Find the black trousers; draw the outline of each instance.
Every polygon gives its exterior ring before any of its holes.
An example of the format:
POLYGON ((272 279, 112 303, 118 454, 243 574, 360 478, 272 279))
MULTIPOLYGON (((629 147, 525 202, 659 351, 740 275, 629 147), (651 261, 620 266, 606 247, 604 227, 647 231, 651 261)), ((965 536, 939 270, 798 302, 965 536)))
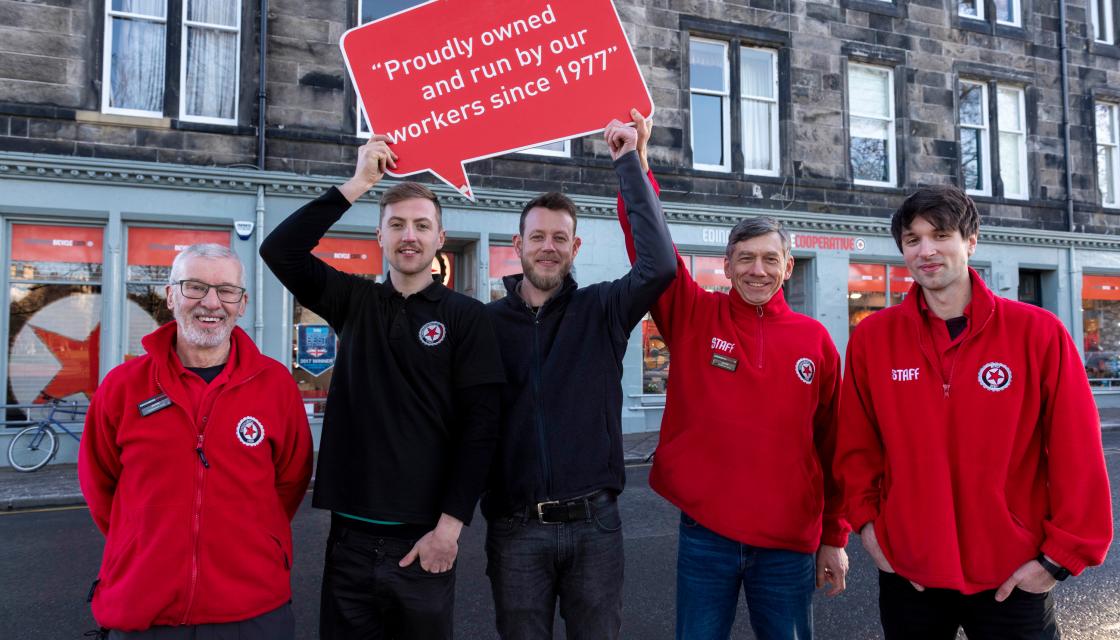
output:
POLYGON ((320 637, 324 640, 451 640, 452 633, 455 578, 455 569, 439 574, 425 572, 418 560, 403 568, 397 564, 413 547, 416 540, 378 536, 333 524, 328 538, 321 596, 320 619, 320 637))
POLYGON ((886 640, 952 640, 956 638, 958 627, 962 627, 970 640, 1059 640, 1060 634, 1055 620, 1053 600, 1050 593, 1036 594, 1015 589, 1004 602, 995 601, 995 589, 965 596, 954 590, 928 588, 922 592, 917 591, 904 577, 879 571, 879 599, 881 620, 886 640))

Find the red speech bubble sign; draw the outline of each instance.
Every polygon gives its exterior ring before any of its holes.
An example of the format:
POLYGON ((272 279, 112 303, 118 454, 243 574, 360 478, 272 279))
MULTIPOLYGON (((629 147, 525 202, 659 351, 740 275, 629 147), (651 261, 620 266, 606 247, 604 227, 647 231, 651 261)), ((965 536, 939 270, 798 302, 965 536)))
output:
POLYGON ((654 106, 612 1, 606 0, 434 0, 344 32, 339 45, 373 132, 388 135, 399 158, 391 176, 402 177, 428 170, 473 201, 464 163, 600 131, 611 118, 629 122, 632 106, 648 117, 654 106))

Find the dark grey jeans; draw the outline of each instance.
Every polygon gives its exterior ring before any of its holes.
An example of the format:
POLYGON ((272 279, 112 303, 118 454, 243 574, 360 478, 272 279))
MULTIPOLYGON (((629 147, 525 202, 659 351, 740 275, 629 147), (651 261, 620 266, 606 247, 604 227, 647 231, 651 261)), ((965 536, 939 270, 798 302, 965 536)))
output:
POLYGON ((488 521, 486 549, 488 561, 487 573, 491 581, 497 617, 497 628, 502 640, 538 640, 551 639, 557 599, 569 640, 611 640, 618 639, 621 623, 624 558, 620 515, 615 496, 604 493, 592 500, 591 518, 585 520, 559 524, 542 524, 521 514, 488 521))

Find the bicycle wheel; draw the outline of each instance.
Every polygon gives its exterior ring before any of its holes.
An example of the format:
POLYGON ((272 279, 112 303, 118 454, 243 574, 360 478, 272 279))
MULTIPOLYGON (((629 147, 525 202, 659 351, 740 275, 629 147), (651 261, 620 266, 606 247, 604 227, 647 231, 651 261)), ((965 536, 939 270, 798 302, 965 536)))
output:
POLYGON ((58 442, 54 430, 48 426, 42 425, 33 425, 22 430, 13 437, 8 448, 8 460, 12 467, 18 471, 25 472, 35 471, 45 465, 57 452, 58 442))

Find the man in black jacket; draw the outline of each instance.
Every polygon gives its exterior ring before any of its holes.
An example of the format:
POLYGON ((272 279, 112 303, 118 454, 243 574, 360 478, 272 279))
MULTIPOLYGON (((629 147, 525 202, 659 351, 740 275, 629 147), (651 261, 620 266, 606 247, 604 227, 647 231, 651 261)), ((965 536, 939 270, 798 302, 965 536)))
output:
POLYGON ((556 192, 542 195, 525 205, 514 244, 525 274, 506 277, 507 296, 486 306, 498 332, 507 381, 501 400, 502 413, 498 452, 483 508, 488 521, 487 541, 488 569, 496 605, 498 632, 504 640, 550 638, 557 598, 569 638, 617 639, 621 623, 623 560, 621 522, 615 500, 625 481, 621 441, 622 360, 632 330, 676 274, 675 254, 661 208, 636 154, 636 130, 615 120, 605 133, 634 231, 638 257, 629 273, 617 280, 579 288, 569 272, 580 245, 576 232, 576 208, 570 199, 556 192))
POLYGON ((271 232, 261 248, 262 257, 284 285, 307 307, 328 321, 341 340, 329 392, 320 448, 313 506, 332 510, 322 589, 320 632, 322 638, 451 638, 455 561, 461 527, 469 523, 490 466, 496 442, 499 388, 504 379, 495 334, 481 302, 449 290, 431 278, 431 264, 444 239, 440 206, 435 194, 418 183, 405 182, 388 189, 381 198, 378 240, 389 264, 389 278, 382 284, 337 271, 312 254, 313 247, 353 203, 379 181, 396 160, 384 136, 376 136, 359 151, 356 173, 350 180, 301 208, 271 232))

